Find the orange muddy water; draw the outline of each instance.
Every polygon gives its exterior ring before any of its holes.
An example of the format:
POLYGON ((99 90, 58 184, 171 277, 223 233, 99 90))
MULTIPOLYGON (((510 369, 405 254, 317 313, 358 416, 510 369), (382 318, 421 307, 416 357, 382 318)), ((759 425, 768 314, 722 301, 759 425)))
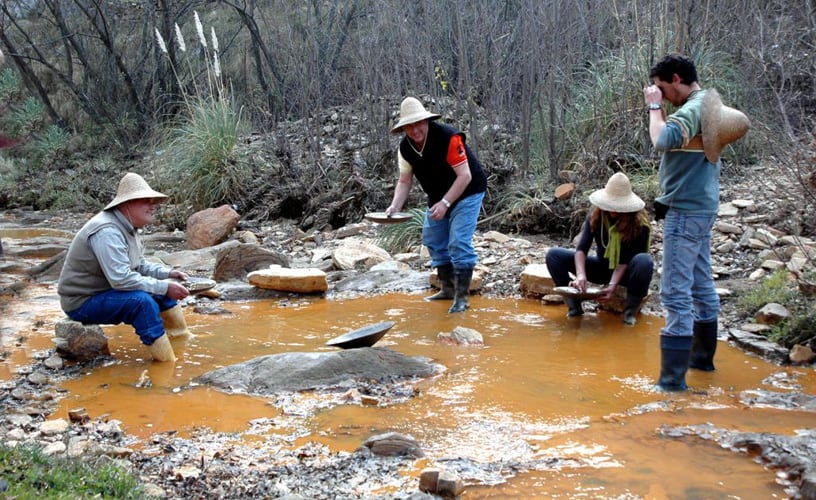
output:
MULTIPOLYGON (((143 438, 172 429, 186 435, 199 428, 231 433, 248 442, 264 438, 263 432, 281 434, 295 446, 316 440, 336 451, 352 451, 371 435, 394 430, 415 437, 430 457, 405 474, 415 474, 430 461, 459 456, 500 468, 502 463, 525 462, 532 468, 496 486, 469 486, 465 498, 785 498, 774 474, 749 458, 696 438, 670 439, 659 436, 658 427, 709 423, 735 431, 791 434, 814 423, 813 413, 749 407, 740 402, 740 392, 753 389, 782 390, 769 385, 769 376, 782 374, 796 386, 793 390, 813 395, 816 385, 813 368, 778 367, 719 342, 714 373, 689 372, 687 379, 692 391, 675 394, 657 392, 652 388, 659 369, 658 335, 663 318, 642 315, 634 328, 622 325, 620 316, 601 312, 567 320, 564 306, 545 306, 534 300, 471 298, 471 309, 463 314, 447 315, 447 302, 422 302, 422 296, 395 294, 348 300, 313 298, 223 304, 233 315, 214 316, 185 312, 194 338, 174 344, 179 359, 175 364, 153 363, 129 326, 105 327, 115 361, 62 385, 68 394, 52 418, 67 418, 68 409, 83 407, 92 418, 104 415, 121 421, 126 432, 143 438), (203 386, 188 387, 192 379, 209 370, 264 355, 293 351, 331 351, 325 341, 352 330, 384 320, 397 323, 377 345, 411 355, 426 356, 447 367, 445 375, 419 384, 416 397, 395 406, 346 405, 300 414, 272 406, 264 399, 241 395, 228 395, 203 386), (438 345, 436 335, 458 326, 476 329, 484 335, 485 347, 438 345), (253 419, 274 419, 272 429, 250 429, 253 419), (135 386, 145 370, 153 383, 149 388, 135 386)), ((25 340, 3 348, 14 353, 1 364, 0 378, 6 378, 35 351, 50 347, 54 320, 60 316, 53 287, 39 286, 5 319, 33 324, 20 331, 25 340)))

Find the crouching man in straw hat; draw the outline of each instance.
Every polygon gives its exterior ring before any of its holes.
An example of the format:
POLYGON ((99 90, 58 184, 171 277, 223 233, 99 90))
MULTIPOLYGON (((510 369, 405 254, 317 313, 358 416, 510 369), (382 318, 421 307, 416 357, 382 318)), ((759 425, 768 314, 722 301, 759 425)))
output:
MULTIPOLYGON (((609 179, 604 189, 597 190, 588 197, 593 207, 585 221, 575 250, 552 248, 546 254, 546 264, 556 286, 571 286, 585 293, 588 283, 606 283, 599 301, 610 300, 619 285, 627 287, 626 305, 623 316, 624 323, 634 326, 641 303, 648 293, 654 267, 653 259, 649 253, 651 229, 644 201, 632 191, 630 181, 625 174, 618 172, 609 179), (596 246, 596 255, 588 256, 593 240, 596 246), (569 273, 574 273, 575 279, 570 281, 569 273)), ((580 299, 568 297, 564 299, 568 307, 567 317, 576 317, 584 314, 580 299)))
POLYGON ((88 221, 75 236, 69 248, 58 284, 61 307, 71 319, 86 324, 114 324, 125 323, 133 326, 142 343, 148 346, 154 359, 158 361, 175 361, 176 357, 168 337, 187 336, 188 332, 181 308, 176 301, 188 296, 189 292, 184 286, 167 278, 186 280, 188 275, 178 270, 171 270, 145 260, 143 256, 143 246, 137 230, 152 222, 157 204, 168 197, 164 194, 153 190, 142 177, 134 173, 127 173, 120 181, 116 196, 103 210, 88 221))
POLYGON ((714 370, 713 360, 717 344, 718 316, 720 305, 711 274, 710 249, 711 230, 718 212, 719 199, 720 153, 726 145, 743 136, 749 128, 749 121, 743 113, 723 105, 715 89, 703 90, 698 83, 695 65, 691 60, 679 55, 667 55, 652 67, 650 73, 654 84, 644 88, 643 92, 649 115, 649 134, 655 149, 663 153, 659 170, 660 196, 656 199, 655 210, 657 219, 665 217, 663 233, 664 252, 660 282, 661 305, 667 310, 666 325, 660 330, 661 366, 658 387, 670 391, 681 391, 687 388, 685 377, 688 368, 710 371, 714 370), (667 117, 662 106, 664 98, 677 110, 667 117))
POLYGON ((385 212, 389 215, 401 210, 411 190, 415 175, 426 195, 428 208, 425 214, 422 235, 423 243, 429 250, 432 266, 437 269, 441 290, 426 300, 454 299, 448 313, 462 312, 469 307, 469 290, 477 257, 472 241, 487 186, 486 175, 477 157, 467 145, 465 134, 435 121, 440 115, 427 111, 417 98, 407 97, 401 103, 399 120, 391 130, 393 134, 405 133, 398 150, 399 175, 392 202, 385 212))

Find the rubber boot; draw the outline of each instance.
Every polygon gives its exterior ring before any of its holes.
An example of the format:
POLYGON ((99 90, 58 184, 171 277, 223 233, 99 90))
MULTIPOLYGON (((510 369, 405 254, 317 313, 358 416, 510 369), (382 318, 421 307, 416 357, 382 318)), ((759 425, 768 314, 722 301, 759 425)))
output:
POLYGON ((426 301, 439 300, 446 300, 453 299, 455 294, 454 285, 454 270, 452 264, 445 264, 437 267, 437 272, 441 287, 440 291, 433 295, 425 298, 426 301))
POLYGON ((563 299, 568 308, 567 318, 574 317, 578 317, 583 315, 584 313, 582 306, 582 301, 575 298, 568 297, 563 299))
POLYGON ((167 334, 165 334, 155 340, 153 344, 149 346, 149 348, 154 360, 162 362, 172 361, 176 361, 175 355, 167 334))
POLYGON ((188 330, 181 306, 177 304, 175 306, 159 313, 164 325, 165 331, 169 337, 174 338, 178 337, 189 336, 190 334, 189 330, 188 330))
POLYGON ((636 317, 639 312, 643 298, 641 297, 637 297, 627 293, 627 297, 625 309, 623 313, 623 322, 628 325, 636 325, 636 317))
POLYGON ((709 322, 694 322, 693 329, 693 339, 689 364, 690 368, 706 371, 715 371, 713 360, 716 351, 718 326, 717 320, 709 322))
POLYGON ((469 308, 469 291, 473 273, 473 268, 467 269, 455 269, 454 273, 455 277, 455 290, 454 303, 449 309, 448 313, 462 312, 469 308))
POLYGON ((661 364, 660 377, 657 384, 660 389, 667 391, 682 391, 687 389, 685 377, 689 364, 689 357, 691 349, 692 336, 670 336, 660 335, 661 359, 661 364))

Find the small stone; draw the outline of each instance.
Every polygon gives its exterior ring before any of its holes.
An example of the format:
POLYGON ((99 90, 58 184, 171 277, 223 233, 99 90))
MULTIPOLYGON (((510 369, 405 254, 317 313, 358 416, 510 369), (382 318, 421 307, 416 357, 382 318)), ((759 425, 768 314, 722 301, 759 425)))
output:
POLYGON ((69 421, 76 423, 83 423, 87 422, 91 419, 84 408, 77 408, 68 411, 69 421))
POLYGON ((772 327, 768 325, 757 323, 744 323, 739 327, 744 331, 751 333, 762 333, 770 331, 772 327))
POLYGON ((60 441, 56 442, 50 443, 43 448, 42 453, 46 456, 51 456, 63 453, 66 451, 66 447, 65 443, 60 441))
POLYGON ((439 475, 437 483, 437 494, 445 498, 454 498, 459 496, 464 490, 464 484, 457 475, 449 471, 442 471, 439 475))
POLYGON ((58 355, 54 355, 49 357, 44 361, 44 365, 48 368, 54 370, 58 370, 63 368, 64 362, 62 358, 58 355))
POLYGON ((715 225, 715 229, 721 233, 726 234, 734 234, 739 235, 743 233, 743 229, 739 226, 735 224, 722 221, 718 221, 715 225))
POLYGON ((789 356, 792 363, 800 364, 804 364, 812 362, 816 358, 816 354, 810 347, 800 344, 796 344, 791 350, 789 356))
POLYGON ((426 468, 421 471, 419 481, 418 489, 423 492, 432 493, 436 493, 438 480, 441 470, 437 468, 426 468))
POLYGON ((780 261, 772 259, 769 259, 762 262, 761 268, 765 269, 769 271, 775 271, 784 267, 786 267, 784 263, 780 261))
POLYGON ((6 435, 5 438, 5 442, 12 441, 22 441, 25 437, 25 430, 18 428, 11 429, 6 435))
POLYGON ((25 427, 29 425, 33 420, 33 419, 30 415, 21 413, 15 413, 6 416, 5 418, 7 422, 15 426, 20 427, 25 427))
POLYGON ((57 419, 43 422, 40 426, 39 430, 43 435, 48 436, 65 433, 69 429, 70 425, 69 422, 64 419, 57 419))
POLYGON ((790 316, 790 312, 785 307, 780 304, 774 303, 769 303, 762 307, 756 314, 755 318, 758 323, 769 325, 775 325, 786 319, 790 316))
POLYGON ((27 379, 29 382, 35 385, 46 385, 49 381, 49 377, 45 374, 40 371, 35 371, 28 376, 27 379))
POLYGON ((366 395, 362 395, 360 398, 361 405, 364 406, 378 406, 379 404, 379 400, 378 398, 366 395))
POLYGON ((736 199, 731 201, 731 204, 738 208, 743 209, 750 207, 754 205, 754 201, 752 200, 740 199, 736 199))

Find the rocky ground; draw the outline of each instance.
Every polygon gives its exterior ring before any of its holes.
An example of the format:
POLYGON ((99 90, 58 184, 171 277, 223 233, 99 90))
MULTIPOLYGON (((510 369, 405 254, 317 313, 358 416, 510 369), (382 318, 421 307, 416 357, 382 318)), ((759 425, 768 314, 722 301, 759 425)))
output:
MULTIPOLYGON (((244 450, 226 444, 224 436, 204 435, 183 439, 170 435, 157 436, 138 451, 129 446, 134 442, 113 422, 84 420, 80 415, 74 423, 42 424, 61 395, 58 388, 60 379, 77 375, 79 367, 64 365, 49 352, 43 352, 35 364, 21 370, 19 378, 0 384, 0 397, 5 413, 0 428, 5 442, 37 442, 53 453, 74 456, 103 456, 123 462, 145 480, 150 494, 175 498, 216 498, 283 497, 297 493, 293 498, 371 498, 370 492, 378 486, 405 493, 389 494, 388 498, 422 498, 413 480, 401 476, 398 469, 405 458, 372 458, 370 453, 334 453, 314 444, 292 451, 282 444, 244 450)), ((788 362, 788 349, 766 341, 760 331, 744 327, 748 319, 737 307, 736 297, 744 290, 756 288, 761 277, 779 267, 812 268, 813 241, 794 238, 791 228, 780 222, 787 220, 773 191, 756 188, 768 183, 756 171, 724 186, 722 211, 712 244, 714 269, 723 299, 721 338, 757 352, 774 362, 788 362)), ((522 295, 519 277, 529 264, 542 264, 548 247, 571 245, 566 237, 502 234, 481 227, 475 241, 486 274, 480 294, 514 298, 522 295)), ((350 236, 374 239, 383 228, 364 221, 333 230, 305 233, 290 221, 265 222, 241 220, 234 237, 252 237, 263 246, 288 256, 293 267, 306 267, 314 263, 318 254, 327 255, 350 236)), ((58 259, 33 260, 21 253, 20 245, 7 244, 0 277, 0 307, 10 308, 24 298, 26 287, 54 280, 58 259)), ((754 447, 766 448, 772 464, 774 457, 792 478, 792 496, 814 497, 813 465, 808 461, 781 454, 768 439, 754 447)), ((48 214, 7 211, 0 226, 47 227, 75 231, 91 214, 48 214)), ((172 252, 185 247, 184 235, 158 232, 147 237, 152 252, 172 252)), ((801 451, 801 455, 814 457, 814 437, 804 437, 793 446, 801 451)), ((428 271, 426 260, 419 255, 401 259, 416 271, 428 271)), ((661 256, 660 223, 654 223, 654 253, 659 264, 661 256)), ((642 309, 645 314, 663 314, 654 298, 642 309)), ((15 332, 2 328, 4 350, 8 350, 15 332)), ((330 283, 348 276, 348 272, 330 271, 330 283)), ((783 404, 816 407, 809 396, 805 400, 783 404)), ((750 439, 722 432, 722 440, 750 439)), ((712 429, 700 429, 699 434, 713 435, 712 429)), ((657 280, 653 281, 653 297, 657 296, 657 280)), ((685 428, 679 434, 699 432, 685 428)), ((354 293, 330 289, 329 293, 354 293)))

